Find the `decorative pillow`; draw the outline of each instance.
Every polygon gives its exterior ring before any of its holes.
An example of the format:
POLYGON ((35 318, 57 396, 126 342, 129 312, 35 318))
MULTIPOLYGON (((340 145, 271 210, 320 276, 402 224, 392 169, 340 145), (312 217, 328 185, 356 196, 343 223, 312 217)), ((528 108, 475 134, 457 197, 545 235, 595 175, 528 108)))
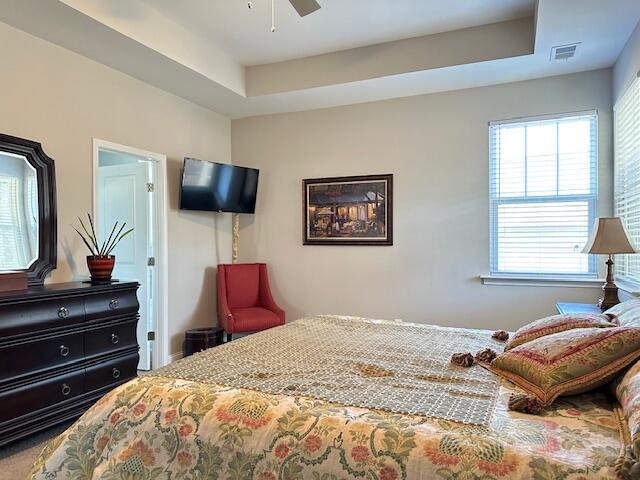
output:
POLYGON ((627 445, 623 453, 621 460, 617 463, 622 471, 620 472, 622 478, 634 478, 631 474, 633 470, 637 470, 640 459, 640 361, 638 361, 622 376, 619 382, 615 382, 615 394, 621 406, 622 413, 628 429, 628 438, 623 439, 627 445))
POLYGON ((610 318, 621 326, 631 326, 640 327, 640 299, 631 299, 618 304, 605 311, 604 314, 610 317, 610 318))
POLYGON ((619 382, 613 382, 617 384, 615 390, 615 394, 620 404, 625 416, 629 423, 629 429, 632 437, 640 436, 640 361, 638 361, 622 376, 619 382))
POLYGON ((607 383, 621 370, 640 357, 640 328, 632 327, 618 327, 614 328, 580 328, 543 336, 514 348, 497 356, 488 367, 493 372, 509 380, 536 397, 545 406, 551 404, 558 396, 582 393, 607 383))
POLYGON ((611 322, 609 316, 602 314, 577 313, 579 314, 562 314, 546 317, 532 322, 518 329, 506 346, 504 350, 506 351, 525 343, 540 337, 568 330, 579 328, 597 328, 613 327, 618 326, 611 322))

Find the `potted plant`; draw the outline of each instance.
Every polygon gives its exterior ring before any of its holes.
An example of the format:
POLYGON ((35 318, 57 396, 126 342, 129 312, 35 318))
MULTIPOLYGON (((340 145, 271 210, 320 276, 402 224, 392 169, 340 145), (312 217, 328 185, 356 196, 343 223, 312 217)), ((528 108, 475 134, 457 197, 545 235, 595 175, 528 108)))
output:
POLYGON ((101 245, 99 245, 95 231, 93 221, 91 215, 87 213, 90 229, 87 229, 82 219, 78 217, 82 232, 75 227, 73 227, 89 250, 91 254, 87 256, 87 264, 92 281, 102 282, 111 280, 112 273, 115 263, 115 256, 110 254, 120 242, 123 239, 134 230, 134 228, 124 231, 126 224, 124 221, 118 229, 119 222, 115 223, 108 237, 104 239, 101 245))

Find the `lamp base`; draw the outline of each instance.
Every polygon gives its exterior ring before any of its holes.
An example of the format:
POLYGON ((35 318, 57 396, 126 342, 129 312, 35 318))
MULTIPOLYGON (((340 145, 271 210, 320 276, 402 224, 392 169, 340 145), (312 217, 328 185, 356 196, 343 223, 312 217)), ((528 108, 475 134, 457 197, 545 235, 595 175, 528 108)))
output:
POLYGON ((616 305, 620 302, 618 295, 618 287, 614 285, 605 284, 602 288, 604 295, 598 302, 598 306, 603 310, 608 309, 616 305))
POLYGON ((607 273, 606 282, 603 286, 602 289, 604 293, 604 297, 599 300, 598 305, 602 310, 605 310, 612 307, 620 302, 618 295, 618 288, 615 284, 613 278, 613 263, 612 256, 609 254, 609 258, 606 263, 607 265, 607 273))

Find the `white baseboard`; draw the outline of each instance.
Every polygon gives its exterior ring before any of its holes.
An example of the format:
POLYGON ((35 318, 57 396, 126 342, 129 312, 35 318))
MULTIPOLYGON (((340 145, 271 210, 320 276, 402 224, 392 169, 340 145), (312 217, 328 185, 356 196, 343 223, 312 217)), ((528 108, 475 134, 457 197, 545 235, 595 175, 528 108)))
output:
POLYGON ((169 356, 169 364, 179 360, 183 358, 183 353, 181 352, 177 352, 172 354, 169 356))

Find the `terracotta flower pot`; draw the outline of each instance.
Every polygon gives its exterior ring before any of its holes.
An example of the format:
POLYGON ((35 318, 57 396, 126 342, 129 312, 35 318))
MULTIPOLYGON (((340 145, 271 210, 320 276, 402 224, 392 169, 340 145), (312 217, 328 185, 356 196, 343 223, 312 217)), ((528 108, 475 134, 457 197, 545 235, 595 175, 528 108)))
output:
POLYGON ((115 256, 111 255, 109 256, 87 256, 87 264, 92 281, 108 281, 111 279, 112 273, 115 263, 115 256))

